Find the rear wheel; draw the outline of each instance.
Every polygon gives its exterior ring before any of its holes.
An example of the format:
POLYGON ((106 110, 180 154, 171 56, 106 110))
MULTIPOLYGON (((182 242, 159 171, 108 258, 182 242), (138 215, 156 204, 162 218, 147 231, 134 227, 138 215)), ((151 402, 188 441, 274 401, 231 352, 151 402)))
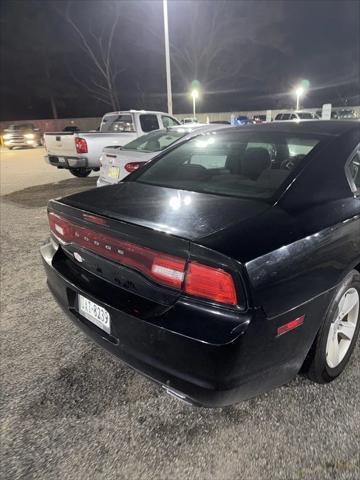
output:
POLYGON ((86 177, 91 173, 91 169, 90 169, 83 167, 81 168, 75 168, 69 169, 71 174, 75 176, 76 177, 86 177))
POLYGON ((347 275, 333 299, 323 324, 320 329, 310 353, 308 373, 309 378, 318 383, 326 383, 330 382, 340 375, 346 366, 352 353, 356 343, 360 328, 360 274, 354 270, 347 275))

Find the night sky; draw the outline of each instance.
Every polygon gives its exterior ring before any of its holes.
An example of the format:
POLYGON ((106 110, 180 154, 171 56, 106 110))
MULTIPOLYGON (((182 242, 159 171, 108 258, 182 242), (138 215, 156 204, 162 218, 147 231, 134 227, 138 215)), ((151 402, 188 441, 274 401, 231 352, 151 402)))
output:
MULTIPOLYGON (((294 107, 294 99, 291 93, 299 81, 306 79, 310 81, 310 89, 303 103, 303 107, 319 107, 324 103, 360 105, 360 1, 297 0, 185 1, 169 0, 169 21, 174 113, 191 111, 189 92, 193 80, 200 81, 201 97, 198 110, 203 112, 294 107)), ((166 92, 162 1, 75 1, 3 0, 0 8, 1 62, 0 88, 1 96, 1 120, 33 119, 38 118, 100 116, 114 105, 121 109, 138 108, 166 110, 166 92)))

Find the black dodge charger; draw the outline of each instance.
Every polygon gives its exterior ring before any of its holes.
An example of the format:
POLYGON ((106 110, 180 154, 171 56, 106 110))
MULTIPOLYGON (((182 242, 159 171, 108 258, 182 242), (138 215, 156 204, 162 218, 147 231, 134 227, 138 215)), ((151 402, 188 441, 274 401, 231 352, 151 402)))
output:
POLYGON ((191 403, 207 406, 223 406, 250 397, 287 382, 303 369, 312 380, 321 383, 330 382, 342 372, 349 360, 359 333, 360 257, 360 123, 353 121, 311 121, 295 123, 277 123, 227 128, 197 135, 167 150, 119 184, 50 201, 48 211, 51 235, 41 249, 48 285, 54 297, 66 313, 85 333, 136 370, 161 384, 168 393, 191 403))

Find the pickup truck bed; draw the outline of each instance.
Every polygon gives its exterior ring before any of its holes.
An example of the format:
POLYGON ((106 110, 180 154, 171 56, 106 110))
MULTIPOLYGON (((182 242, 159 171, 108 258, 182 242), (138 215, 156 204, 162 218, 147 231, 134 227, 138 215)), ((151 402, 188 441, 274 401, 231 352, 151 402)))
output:
POLYGON ((171 121, 175 124, 179 123, 177 120, 161 112, 128 111, 126 112, 113 112, 105 115, 102 120, 100 132, 58 132, 46 133, 44 137, 47 153, 45 158, 46 162, 58 168, 68 169, 74 176, 83 177, 89 175, 92 170, 99 170, 100 166, 99 159, 104 148, 116 145, 122 146, 149 131, 164 127, 165 121, 171 121))

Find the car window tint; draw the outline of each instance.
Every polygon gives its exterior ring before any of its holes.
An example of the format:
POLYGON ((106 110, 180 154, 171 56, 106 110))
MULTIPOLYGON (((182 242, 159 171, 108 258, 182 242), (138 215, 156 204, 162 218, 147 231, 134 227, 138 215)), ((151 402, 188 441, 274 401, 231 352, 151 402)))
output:
POLYGON ((166 132, 164 129, 159 131, 154 131, 142 136, 137 138, 131 142, 122 147, 123 150, 132 150, 148 152, 153 152, 160 151, 164 149, 185 135, 185 132, 180 132, 176 131, 170 132, 166 132))
POLYGON ((282 116, 282 120, 289 120, 291 116, 290 114, 286 113, 285 112, 282 116))
POLYGON ((262 148, 266 149, 269 153, 271 158, 276 154, 274 145, 268 143, 250 142, 247 144, 246 151, 247 149, 256 148, 262 148))
POLYGON ((213 154, 208 155, 202 154, 192 155, 190 159, 190 164, 200 165, 207 169, 218 168, 224 168, 226 163, 227 156, 225 155, 213 153, 213 154))
POLYGON ((306 138, 289 138, 288 141, 288 146, 289 154, 292 158, 292 156, 301 155, 307 155, 314 147, 318 142, 316 139, 306 138))
POLYGON ((100 131, 103 132, 115 133, 128 132, 134 132, 135 129, 132 116, 127 114, 128 115, 109 115, 105 116, 102 122, 100 131))
POLYGON ((174 119, 174 118, 167 116, 163 115, 162 118, 162 122, 164 127, 166 128, 179 125, 179 122, 174 119))
POLYGON ((154 114, 142 114, 144 115, 140 115, 140 120, 141 128, 144 132, 148 132, 159 129, 159 123, 156 115, 154 114))
POLYGON ((310 152, 320 140, 315 136, 300 135, 294 138, 285 133, 260 131, 255 133, 235 132, 215 132, 197 136, 191 139, 165 154, 137 176, 133 177, 134 181, 173 188, 224 195, 264 199, 271 198, 279 188, 287 179, 292 169, 302 162, 306 154, 299 155, 295 160, 289 161, 289 146, 295 149, 310 152), (276 153, 280 152, 281 157, 274 162, 269 149, 270 145, 276 153))
POLYGON ((184 135, 183 133, 173 132, 171 133, 166 134, 168 135, 162 135, 160 139, 159 140, 160 146, 160 150, 163 150, 172 144, 184 135))
POLYGON ((277 114, 275 118, 275 120, 281 120, 282 118, 282 114, 277 114))

